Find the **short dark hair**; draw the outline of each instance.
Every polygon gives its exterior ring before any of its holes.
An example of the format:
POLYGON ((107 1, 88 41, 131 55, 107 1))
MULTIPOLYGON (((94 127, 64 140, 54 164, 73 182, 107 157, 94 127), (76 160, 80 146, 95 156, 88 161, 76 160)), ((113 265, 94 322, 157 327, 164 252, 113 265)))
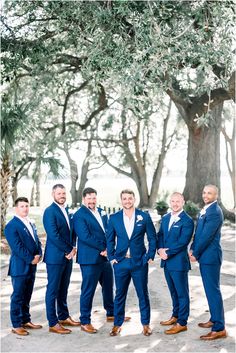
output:
POLYGON ((135 194, 133 190, 129 189, 125 189, 123 190, 122 190, 120 194, 120 198, 122 198, 122 195, 125 194, 130 194, 134 196, 135 198, 135 194))
POLYGON ((62 184, 56 184, 52 187, 52 191, 54 191, 58 188, 65 189, 65 186, 62 184))
POLYGON ((19 197, 14 201, 14 205, 17 206, 19 202, 24 202, 29 203, 29 200, 25 197, 19 197))
POLYGON ((95 193, 97 196, 97 192, 94 188, 88 187, 84 189, 82 193, 83 198, 84 197, 88 194, 95 193))

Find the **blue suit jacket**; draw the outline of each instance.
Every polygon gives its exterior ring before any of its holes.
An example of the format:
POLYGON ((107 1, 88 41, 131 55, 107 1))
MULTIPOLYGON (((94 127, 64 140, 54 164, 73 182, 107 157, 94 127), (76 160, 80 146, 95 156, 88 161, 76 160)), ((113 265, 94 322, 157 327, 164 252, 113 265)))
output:
MULTIPOLYGON (((107 249, 105 232, 104 231, 95 217, 92 213, 86 206, 82 205, 80 209, 74 214, 73 221, 73 227, 78 239, 77 244, 77 256, 76 261, 80 264, 95 264, 107 261, 106 257, 100 255, 100 252, 107 249)), ((107 215, 102 215, 102 208, 97 208, 100 214, 103 222, 104 229, 106 230, 107 226, 107 215)))
POLYGON ((170 230, 168 230, 169 222, 171 217, 171 213, 169 213, 162 218, 159 231, 157 235, 158 239, 158 248, 170 248, 166 252, 168 256, 168 260, 161 260, 161 267, 166 267, 168 270, 183 271, 189 270, 191 268, 188 254, 188 245, 192 237, 194 228, 194 223, 192 219, 184 211, 179 214, 179 220, 171 225, 170 230))
POLYGON ((116 259, 118 262, 125 258, 128 248, 130 248, 130 254, 132 259, 134 263, 138 265, 145 264, 150 259, 154 259, 156 250, 156 232, 152 221, 149 214, 139 210, 135 208, 135 223, 133 232, 130 239, 126 231, 123 219, 123 210, 120 211, 110 216, 108 225, 107 236, 107 245, 108 257, 110 261, 116 259), (147 235, 148 243, 148 252, 145 246, 145 232, 147 235))
POLYGON ((14 217, 11 221, 9 221, 5 228, 5 235, 11 249, 11 254, 8 274, 11 276, 19 276, 28 275, 31 273, 36 271, 36 265, 32 265, 31 263, 35 255, 42 255, 41 243, 39 240, 36 229, 33 224, 33 229, 34 233, 35 241, 33 239, 28 229, 22 221, 18 217, 14 217))
POLYGON ((223 222, 223 216, 222 211, 217 202, 215 202, 207 208, 205 215, 199 216, 193 242, 191 246, 193 253, 199 263, 206 264, 221 264, 222 260, 222 250, 220 245, 221 229, 223 222))
POLYGON ((72 225, 72 216, 68 214, 70 222, 70 230, 65 217, 59 206, 54 202, 44 211, 43 218, 43 222, 44 226, 47 236, 44 257, 44 262, 48 264, 63 264, 67 262, 65 255, 71 252, 75 243, 74 235, 72 225))

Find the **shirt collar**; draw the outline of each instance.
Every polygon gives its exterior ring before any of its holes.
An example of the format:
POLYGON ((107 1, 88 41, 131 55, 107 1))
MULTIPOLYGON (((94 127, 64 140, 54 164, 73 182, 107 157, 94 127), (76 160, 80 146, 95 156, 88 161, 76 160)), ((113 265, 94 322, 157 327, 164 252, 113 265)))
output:
POLYGON ((55 204, 62 209, 65 209, 66 207, 66 203, 62 205, 58 204, 55 200, 54 202, 55 204))
POLYGON ((21 217, 17 215, 14 216, 16 217, 22 221, 24 223, 30 223, 30 220, 28 216, 26 217, 21 217))
POLYGON ((125 218, 129 218, 127 219, 133 220, 135 217, 135 210, 134 210, 132 215, 130 219, 127 215, 126 216, 124 209, 123 211, 123 217, 125 218))
POLYGON ((217 200, 216 200, 211 203, 204 206, 203 209, 205 210, 213 204, 217 202, 217 200))
POLYGON ((179 212, 174 214, 171 212, 171 217, 176 218, 183 212, 183 210, 182 208, 179 212))

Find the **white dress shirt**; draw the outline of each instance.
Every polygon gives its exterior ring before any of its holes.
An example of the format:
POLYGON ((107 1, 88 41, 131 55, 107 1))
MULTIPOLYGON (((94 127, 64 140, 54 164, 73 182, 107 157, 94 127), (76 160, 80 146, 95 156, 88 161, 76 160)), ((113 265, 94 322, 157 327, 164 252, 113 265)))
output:
POLYGON ((70 230, 70 224, 68 214, 65 208, 66 207, 64 203, 64 205, 61 205, 54 201, 57 206, 58 204, 59 209, 60 208, 64 215, 68 225, 68 226, 70 230))
POLYGON ((102 219, 100 214, 97 208, 95 208, 94 212, 92 209, 88 208, 96 219, 97 219, 98 222, 102 228, 105 234, 105 231, 102 219))
MULTIPOLYGON (((124 224, 127 234, 129 238, 130 239, 134 229, 135 221, 135 210, 133 213, 130 219, 127 215, 126 215, 124 211, 123 212, 123 218, 124 224)), ((127 254, 126 254, 129 258, 130 254, 130 250, 128 247, 127 254)))
POLYGON ((34 237, 34 232, 32 226, 30 222, 30 219, 28 217, 24 217, 24 218, 17 215, 14 215, 22 221, 27 228, 31 235, 34 241, 36 242, 35 235, 34 237))

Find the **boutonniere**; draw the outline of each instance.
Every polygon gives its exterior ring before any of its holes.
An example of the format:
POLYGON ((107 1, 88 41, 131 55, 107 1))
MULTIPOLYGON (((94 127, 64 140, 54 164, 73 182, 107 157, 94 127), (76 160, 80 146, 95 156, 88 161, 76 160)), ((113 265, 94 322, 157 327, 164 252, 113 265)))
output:
POLYGON ((104 210, 101 211, 101 216, 104 217, 102 216, 106 216, 106 211, 104 210))
POLYGON ((70 209, 72 208, 68 208, 68 213, 69 217, 73 218, 74 213, 78 210, 76 208, 70 209))
POLYGON ((177 222, 181 219, 179 218, 181 217, 177 216, 174 221, 175 224, 177 222))
POLYGON ((144 220, 143 219, 142 215, 137 215, 136 223, 137 222, 144 220))
POLYGON ((204 208, 200 211, 200 217, 204 215, 205 215, 206 211, 204 208))

